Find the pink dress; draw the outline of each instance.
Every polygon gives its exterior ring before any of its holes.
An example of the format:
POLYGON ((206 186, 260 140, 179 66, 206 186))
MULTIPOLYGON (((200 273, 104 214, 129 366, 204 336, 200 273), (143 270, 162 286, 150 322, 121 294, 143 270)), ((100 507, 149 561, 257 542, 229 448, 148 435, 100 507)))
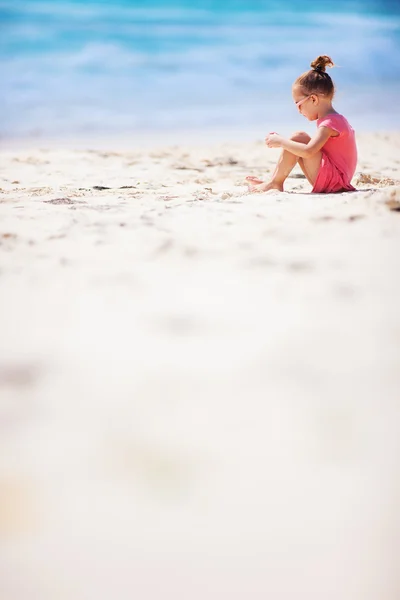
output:
POLYGON ((335 137, 331 136, 322 148, 322 153, 321 164, 311 193, 332 193, 344 191, 354 191, 355 189, 350 183, 355 171, 357 162, 357 150, 354 131, 345 118, 339 114, 330 114, 317 120, 317 127, 321 127, 325 126, 337 131, 339 135, 335 137))

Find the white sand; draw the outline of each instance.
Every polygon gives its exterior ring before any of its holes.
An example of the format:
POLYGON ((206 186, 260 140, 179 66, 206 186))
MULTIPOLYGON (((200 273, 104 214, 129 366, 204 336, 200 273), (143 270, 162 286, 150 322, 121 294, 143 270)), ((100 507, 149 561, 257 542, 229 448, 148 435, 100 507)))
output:
POLYGON ((360 183, 356 194, 310 196, 306 180, 290 177, 285 194, 245 195, 244 175, 267 173, 279 153, 254 142, 144 148, 103 144, 103 150, 45 147, 5 148, 1 150, 0 209, 0 587, 3 600, 147 600, 151 599, 200 600, 397 600, 400 593, 399 555, 400 347, 400 211, 390 210, 400 206, 400 134, 358 136, 360 160, 355 181, 375 177, 374 183, 360 183), (96 191, 94 185, 112 188, 96 191))

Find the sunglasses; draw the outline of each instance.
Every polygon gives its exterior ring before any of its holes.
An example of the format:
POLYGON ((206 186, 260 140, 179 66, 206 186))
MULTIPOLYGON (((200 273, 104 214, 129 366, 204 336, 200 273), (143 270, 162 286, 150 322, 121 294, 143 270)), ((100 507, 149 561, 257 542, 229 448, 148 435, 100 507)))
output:
POLYGON ((303 103, 310 98, 312 94, 311 94, 296 102, 295 101, 295 105, 298 107, 296 108, 300 108, 303 103))

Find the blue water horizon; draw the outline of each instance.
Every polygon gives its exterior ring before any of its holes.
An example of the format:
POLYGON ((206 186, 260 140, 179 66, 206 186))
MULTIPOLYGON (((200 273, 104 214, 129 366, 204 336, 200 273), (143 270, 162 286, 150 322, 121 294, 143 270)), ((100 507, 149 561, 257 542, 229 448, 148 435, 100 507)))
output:
POLYGON ((263 132, 280 127, 297 129, 304 123, 291 99, 291 84, 318 54, 330 54, 338 67, 330 71, 337 89, 334 105, 358 128, 365 130, 400 129, 400 64, 400 3, 393 0, 382 2, 370 0, 324 2, 288 0, 285 4, 272 0, 203 2, 117 0, 112 4, 103 0, 0 1, 0 54, 2 83, 0 90, 0 136, 4 138, 76 135, 122 135, 150 131, 259 129, 263 132))

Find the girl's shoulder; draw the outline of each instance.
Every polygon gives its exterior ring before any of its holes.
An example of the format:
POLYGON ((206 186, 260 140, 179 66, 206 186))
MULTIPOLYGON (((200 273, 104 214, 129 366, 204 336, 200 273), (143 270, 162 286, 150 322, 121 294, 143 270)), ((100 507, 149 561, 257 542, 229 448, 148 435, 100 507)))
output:
POLYGON ((331 113, 317 120, 317 127, 328 127, 338 132, 339 133, 343 133, 348 132, 353 130, 346 118, 342 115, 338 113, 331 113))

